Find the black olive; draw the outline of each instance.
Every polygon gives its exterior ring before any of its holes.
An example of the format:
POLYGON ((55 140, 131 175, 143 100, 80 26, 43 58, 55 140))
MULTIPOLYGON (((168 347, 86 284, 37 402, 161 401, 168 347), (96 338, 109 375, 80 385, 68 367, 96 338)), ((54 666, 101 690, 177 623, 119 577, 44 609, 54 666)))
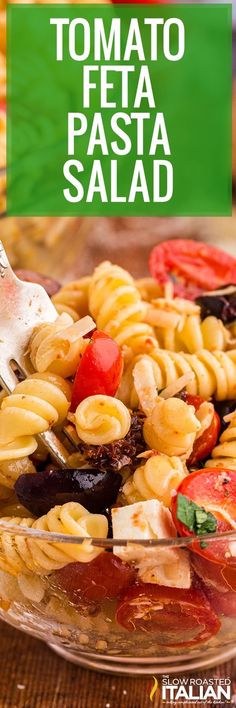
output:
POLYGON ((207 460, 199 460, 199 461, 195 463, 192 465, 188 466, 188 460, 187 463, 188 471, 191 473, 197 470, 203 469, 205 466, 205 461, 207 460))
POLYGON ((15 484, 15 492, 20 502, 34 515, 38 517, 45 514, 52 508, 57 505, 61 505, 70 502, 77 502, 84 506, 87 510, 93 513, 100 513, 108 507, 115 503, 122 481, 121 475, 110 470, 102 471, 91 469, 71 469, 46 469, 35 474, 25 474, 20 476, 15 484))
POLYGON ((221 433, 228 427, 229 423, 227 423, 223 420, 224 416, 228 415, 229 414, 236 410, 236 400, 214 401, 216 400, 213 401, 215 409, 218 414, 220 418, 221 424, 221 433))
POLYGON ((231 322, 236 319, 236 285, 231 284, 223 286, 214 291, 209 292, 197 297, 195 302, 200 306, 201 312, 201 318, 204 319, 209 316, 212 315, 222 320, 222 322, 226 324, 231 322))
POLYGON ((46 291, 50 298, 57 293, 61 286, 59 282, 54 279, 50 277, 34 271, 22 269, 19 269, 15 271, 16 276, 21 280, 27 282, 40 284, 46 291))

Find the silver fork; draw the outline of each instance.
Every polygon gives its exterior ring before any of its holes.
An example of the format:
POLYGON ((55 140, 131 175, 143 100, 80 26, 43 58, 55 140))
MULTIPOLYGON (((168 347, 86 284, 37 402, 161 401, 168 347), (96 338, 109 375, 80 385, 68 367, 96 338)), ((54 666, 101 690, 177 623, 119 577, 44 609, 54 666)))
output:
MULTIPOLYGON (((3 245, 0 240, 0 382, 3 388, 9 393, 13 391, 18 381, 16 374, 12 367, 13 362, 25 377, 32 372, 28 370, 25 354, 33 329, 42 323, 55 321, 58 316, 57 312, 46 292, 41 285, 23 282, 16 277, 10 265, 3 245)), ((66 467, 69 453, 53 431, 48 431, 37 436, 61 467, 66 467)))

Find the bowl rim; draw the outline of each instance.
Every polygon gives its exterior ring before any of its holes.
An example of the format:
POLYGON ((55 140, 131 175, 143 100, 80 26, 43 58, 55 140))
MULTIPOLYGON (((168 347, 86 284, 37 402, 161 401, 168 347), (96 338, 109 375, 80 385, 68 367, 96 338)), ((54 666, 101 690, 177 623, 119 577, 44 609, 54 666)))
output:
POLYGON ((236 530, 229 531, 221 533, 210 533, 197 536, 191 536, 154 539, 104 538, 86 536, 82 537, 76 535, 53 532, 30 528, 26 526, 19 526, 8 521, 0 520, 0 541, 2 533, 6 533, 11 536, 20 536, 31 539, 37 539, 46 542, 55 543, 82 544, 84 543, 92 545, 95 547, 101 547, 111 549, 115 546, 122 547, 132 545, 153 548, 182 548, 190 547, 198 542, 199 544, 202 542, 213 543, 217 541, 227 540, 236 542, 236 530))

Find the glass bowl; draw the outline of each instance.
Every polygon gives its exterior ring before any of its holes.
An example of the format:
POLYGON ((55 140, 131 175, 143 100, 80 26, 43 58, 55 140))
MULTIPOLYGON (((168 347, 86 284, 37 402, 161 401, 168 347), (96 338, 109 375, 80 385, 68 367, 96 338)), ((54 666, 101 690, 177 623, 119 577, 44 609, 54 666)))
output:
POLYGON ((224 566, 208 560, 198 553, 200 548, 208 548, 215 555, 229 547, 235 550, 236 532, 204 535, 199 541, 191 537, 168 540, 135 541, 108 539, 85 539, 74 536, 35 530, 0 521, 0 616, 7 623, 44 641, 62 657, 85 667, 118 674, 146 674, 183 672, 209 667, 231 658, 235 655, 236 619, 236 566, 226 560, 224 566), (114 562, 114 550, 116 563, 124 565, 117 555, 130 558, 136 554, 154 557, 155 563, 163 563, 164 556, 182 549, 189 555, 192 571, 192 585, 190 590, 182 590, 144 583, 138 585, 133 576, 136 572, 130 563, 129 580, 125 580, 126 584, 131 583, 121 594, 116 572, 109 565, 114 562), (104 585, 109 588, 113 598, 104 599, 104 588, 94 572, 88 574, 85 584, 75 580, 75 566, 66 566, 63 571, 54 569, 59 567, 58 554, 66 554, 70 563, 76 560, 82 549, 87 553, 100 554, 90 563, 76 563, 76 568, 86 572, 102 558, 104 585), (42 554, 44 558, 44 572, 40 568, 42 554), (15 575, 5 572, 10 565, 15 575), (34 568, 37 572, 30 573, 32 558, 34 568))

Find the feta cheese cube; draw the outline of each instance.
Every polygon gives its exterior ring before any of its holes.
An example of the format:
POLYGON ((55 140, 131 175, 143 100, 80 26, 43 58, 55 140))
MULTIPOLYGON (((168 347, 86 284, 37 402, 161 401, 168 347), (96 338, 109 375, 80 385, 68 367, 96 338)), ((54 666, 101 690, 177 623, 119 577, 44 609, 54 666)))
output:
POLYGON ((176 537, 177 533, 174 525, 171 513, 168 508, 164 507, 163 503, 158 500, 147 500, 149 501, 139 502, 130 505, 112 509, 113 537, 119 539, 130 539, 128 540, 139 539, 145 540, 152 539, 166 539, 176 537))
POLYGON ((191 587, 191 573, 188 552, 182 549, 167 547, 146 547, 140 544, 132 543, 132 540, 175 539, 177 534, 170 511, 158 500, 148 500, 112 510, 113 537, 119 539, 128 539, 129 543, 123 546, 114 546, 113 552, 124 561, 134 563, 138 571, 138 575, 143 582, 159 584, 169 587, 186 588, 191 587))

